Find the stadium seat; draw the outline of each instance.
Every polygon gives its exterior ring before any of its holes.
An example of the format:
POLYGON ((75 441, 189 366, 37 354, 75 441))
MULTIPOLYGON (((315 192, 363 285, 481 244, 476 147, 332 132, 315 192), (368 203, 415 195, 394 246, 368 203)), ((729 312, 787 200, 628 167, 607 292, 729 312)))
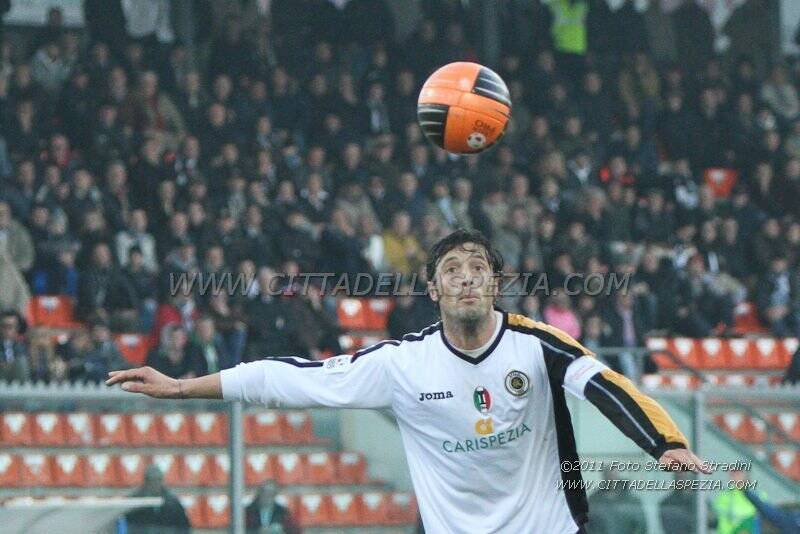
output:
POLYGON ((162 414, 156 418, 156 426, 159 438, 159 443, 163 445, 174 445, 187 446, 192 444, 188 418, 185 413, 175 412, 162 414))
POLYGON ((752 353, 752 364, 754 368, 763 369, 784 369, 788 363, 788 359, 785 350, 784 344, 781 340, 777 340, 773 338, 757 338, 754 343, 754 350, 752 353))
POLYGON ((115 343, 118 349, 124 358, 133 365, 138 366, 144 365, 150 348, 150 336, 137 333, 121 333, 114 336, 115 343))
POLYGON ((39 412, 32 415, 33 421, 33 440, 35 445, 47 447, 58 446, 63 446, 65 442, 64 417, 61 413, 47 412, 39 412))
MULTIPOLYGON (((800 415, 792 412, 782 412, 780 413, 768 415, 770 422, 779 428, 792 439, 796 441, 800 441, 800 415)), ((776 443, 781 443, 785 441, 775 434, 774 436, 770 436, 774 441, 776 443)))
POLYGON ((369 492, 362 494, 361 499, 362 504, 361 517, 364 524, 377 525, 381 525, 386 524, 388 516, 388 498, 387 494, 380 492, 369 492))
POLYGON ((274 465, 275 458, 271 455, 266 453, 257 453, 251 452, 245 454, 245 483, 249 486, 258 485, 267 480, 276 478, 276 471, 274 465))
POLYGON ((738 171, 735 169, 714 167, 705 169, 704 174, 704 182, 716 198, 721 199, 726 199, 730 197, 732 191, 738 180, 738 171))
POLYGON ((118 457, 118 482, 120 486, 129 487, 140 485, 144 479, 144 473, 148 463, 148 459, 142 454, 123 454, 118 457))
POLYGON ((415 523, 417 518, 417 512, 416 501, 412 494, 403 492, 395 492, 390 495, 387 510, 387 523, 394 525, 402 525, 415 523))
POLYGON ((53 485, 61 487, 79 487, 85 485, 85 462, 84 458, 76 454, 57 454, 52 459, 52 471, 53 485))
POLYGON ((330 495, 329 514, 329 524, 338 526, 355 525, 360 525, 362 521, 360 495, 349 493, 334 493, 330 495))
POLYGON ((128 430, 131 446, 146 446, 159 444, 158 432, 156 422, 156 416, 148 413, 135 413, 128 416, 128 430))
POLYGON ((677 363, 665 353, 670 352, 686 365, 696 368, 701 366, 700 356, 701 352, 698 340, 690 338, 679 337, 677 338, 648 338, 646 342, 647 348, 653 351, 653 359, 660 369, 674 369, 678 368, 677 363))
POLYGON ((114 445, 119 446, 126 446, 130 443, 128 433, 127 417, 120 414, 113 413, 97 415, 95 432, 97 445, 108 446, 114 445))
POLYGON ((43 454, 21 454, 20 473, 20 486, 29 487, 43 486, 48 487, 53 484, 51 463, 49 457, 43 454))
POLYGON ((291 517, 296 521, 298 517, 300 507, 299 502, 300 496, 296 494, 287 494, 279 493, 275 498, 275 502, 283 506, 288 510, 291 517))
POLYGON ((203 412, 190 415, 190 432, 192 445, 211 445, 222 446, 227 443, 227 419, 224 414, 211 412, 203 412))
POLYGON ((245 431, 245 443, 249 445, 266 444, 278 444, 283 443, 282 424, 282 418, 278 412, 273 410, 268 410, 252 414, 247 414, 244 419, 245 431))
POLYGON ((331 507, 330 496, 316 493, 301 494, 299 501, 298 522, 301 527, 312 527, 329 525, 331 522, 331 507))
POLYGON ((367 330, 386 330, 388 323, 388 317, 394 306, 394 301, 388 298, 369 298, 367 301, 365 321, 367 330))
POLYGON ((17 486, 20 482, 20 459, 18 456, 5 453, 0 453, 0 487, 8 488, 17 486))
POLYGON ((8 446, 26 446, 33 444, 33 435, 31 419, 29 414, 18 412, 10 412, 2 415, 2 428, 0 431, 3 445, 8 446))
POLYGON ((290 411, 285 413, 283 419, 282 432, 283 442, 293 444, 303 444, 314 442, 313 426, 313 422, 308 412, 302 411, 290 411))
POLYGON ((716 338, 705 338, 700 341, 701 356, 700 360, 704 369, 723 369, 728 367, 729 353, 730 349, 727 340, 716 338))
POLYGON ((65 445, 74 446, 93 445, 95 442, 95 430, 96 422, 91 414, 84 412, 66 413, 64 420, 64 441, 65 445))
POLYGON ((342 484, 361 484, 366 482, 366 462, 364 458, 360 453, 352 452, 341 452, 338 457, 336 480, 342 484))
POLYGON ((689 390, 694 389, 698 387, 700 382, 700 378, 688 373, 674 373, 666 376, 666 382, 672 389, 689 390))
POLYGON ((227 527, 230 521, 230 512, 229 499, 227 494, 213 494, 207 496, 204 500, 204 528, 222 528, 227 527))
POLYGON ((368 315, 367 308, 364 304, 364 299, 354 298, 342 298, 337 301, 337 315, 340 327, 344 330, 364 330, 368 329, 368 315))
POLYGON ((763 443, 765 436, 763 429, 763 421, 761 426, 762 430, 759 433, 753 423, 753 418, 742 412, 730 412, 718 415, 714 419, 718 426, 735 439, 745 443, 763 443))
POLYGON ((119 473, 119 458, 105 453, 88 454, 85 459, 85 468, 86 472, 85 483, 87 487, 111 487, 123 485, 119 473))
POLYGON ((729 367, 737 369, 746 369, 755 367, 755 361, 754 356, 755 348, 752 339, 742 338, 735 338, 728 341, 730 350, 729 353, 729 367))
POLYGON ((186 494, 177 496, 183 506, 190 523, 193 528, 202 528, 205 523, 203 497, 196 495, 184 495, 186 494))
POLYGON ((230 471, 230 460, 227 453, 219 453, 211 456, 211 469, 212 475, 211 479, 212 481, 210 485, 219 486, 223 486, 228 484, 230 471))
POLYGON ((156 454, 152 456, 152 463, 156 465, 161 471, 164 476, 164 483, 167 485, 173 485, 177 486, 182 485, 183 478, 182 467, 183 462, 175 454, 156 454))
POLYGON ((208 456, 204 454, 189 454, 179 457, 182 463, 181 469, 183 476, 178 486, 208 486, 212 484, 212 465, 208 456))
POLYGON ((277 455, 275 467, 276 469, 276 476, 278 483, 282 485, 303 484, 306 480, 306 462, 305 456, 297 453, 282 453, 277 455))
POLYGON ((772 464, 780 473, 796 481, 800 481, 800 453, 792 449, 784 449, 773 452, 772 459, 772 464))
POLYGON ((793 356, 800 346, 800 339, 793 337, 789 338, 784 338, 782 341, 784 346, 784 350, 786 355, 786 360, 785 364, 788 368, 788 366, 791 362, 793 356))
POLYGON ((762 325, 758 317, 757 309, 754 303, 750 302, 742 302, 736 306, 734 313, 734 326, 733 330, 735 334, 740 335, 758 334, 767 332, 766 328, 762 325))
POLYGON ((75 321, 73 307, 73 303, 71 298, 65 295, 42 295, 32 297, 30 305, 31 315, 33 322, 33 326, 44 326, 54 328, 73 328, 80 325, 75 321))
POLYGON ((334 454, 326 452, 316 452, 307 455, 307 480, 309 484, 320 485, 325 485, 332 484, 342 481, 337 480, 336 473, 336 464, 334 454))

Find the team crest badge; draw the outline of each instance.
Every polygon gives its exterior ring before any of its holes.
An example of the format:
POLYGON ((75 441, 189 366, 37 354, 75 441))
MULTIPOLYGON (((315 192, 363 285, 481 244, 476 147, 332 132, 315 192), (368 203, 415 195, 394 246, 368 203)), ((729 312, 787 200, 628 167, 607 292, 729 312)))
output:
POLYGON ((524 395, 528 392, 530 385, 529 379, 527 375, 521 371, 516 370, 512 370, 505 376, 505 386, 508 392, 515 396, 519 397, 524 395))
POLYGON ((478 411, 482 414, 486 414, 490 411, 492 403, 491 394, 490 396, 489 390, 482 386, 478 386, 475 390, 473 396, 474 405, 478 411))

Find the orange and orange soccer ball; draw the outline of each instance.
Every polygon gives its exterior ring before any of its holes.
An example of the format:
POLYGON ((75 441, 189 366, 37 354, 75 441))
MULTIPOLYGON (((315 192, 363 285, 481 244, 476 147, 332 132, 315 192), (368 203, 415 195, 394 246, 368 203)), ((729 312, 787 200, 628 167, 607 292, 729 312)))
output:
POLYGON ((503 136, 510 117, 511 103, 509 92, 506 85, 499 75, 487 67, 472 62, 454 62, 439 68, 425 82, 420 92, 417 111, 418 121, 423 132, 429 141, 449 152, 463 154, 474 154, 489 148, 503 136))

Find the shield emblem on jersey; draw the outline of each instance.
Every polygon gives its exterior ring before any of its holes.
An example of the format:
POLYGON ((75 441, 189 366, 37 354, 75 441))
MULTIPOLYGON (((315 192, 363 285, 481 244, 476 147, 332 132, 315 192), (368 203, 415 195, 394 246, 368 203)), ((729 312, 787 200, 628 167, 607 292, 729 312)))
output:
POLYGON ((505 382, 505 386, 508 392, 515 396, 523 396, 528 392, 530 385, 529 379, 527 375, 521 371, 513 370, 506 375, 505 382))
POLYGON ((486 414, 490 411, 492 402, 491 396, 488 389, 482 386, 478 386, 475 390, 473 395, 473 399, 475 407, 481 414, 486 414))

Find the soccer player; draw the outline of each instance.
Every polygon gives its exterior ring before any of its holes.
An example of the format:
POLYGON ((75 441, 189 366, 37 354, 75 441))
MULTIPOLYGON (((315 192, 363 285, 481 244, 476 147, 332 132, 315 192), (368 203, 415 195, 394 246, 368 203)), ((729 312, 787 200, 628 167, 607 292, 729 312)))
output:
POLYGON ((433 247, 427 267, 429 296, 438 306, 442 321, 397 340, 386 340, 354 353, 316 362, 288 356, 261 360, 199 378, 174 380, 147 367, 110 373, 107 385, 118 384, 125 390, 162 398, 219 398, 288 407, 392 408, 399 426, 422 519, 427 532, 487 533, 492 532, 576 534, 584 531, 588 509, 579 469, 561 469, 562 462, 578 463, 578 454, 564 392, 592 403, 627 436, 665 466, 708 472, 687 446, 687 440, 663 408, 637 390, 631 382, 594 358, 591 352, 557 328, 494 308, 503 260, 482 234, 458 229, 433 247))

